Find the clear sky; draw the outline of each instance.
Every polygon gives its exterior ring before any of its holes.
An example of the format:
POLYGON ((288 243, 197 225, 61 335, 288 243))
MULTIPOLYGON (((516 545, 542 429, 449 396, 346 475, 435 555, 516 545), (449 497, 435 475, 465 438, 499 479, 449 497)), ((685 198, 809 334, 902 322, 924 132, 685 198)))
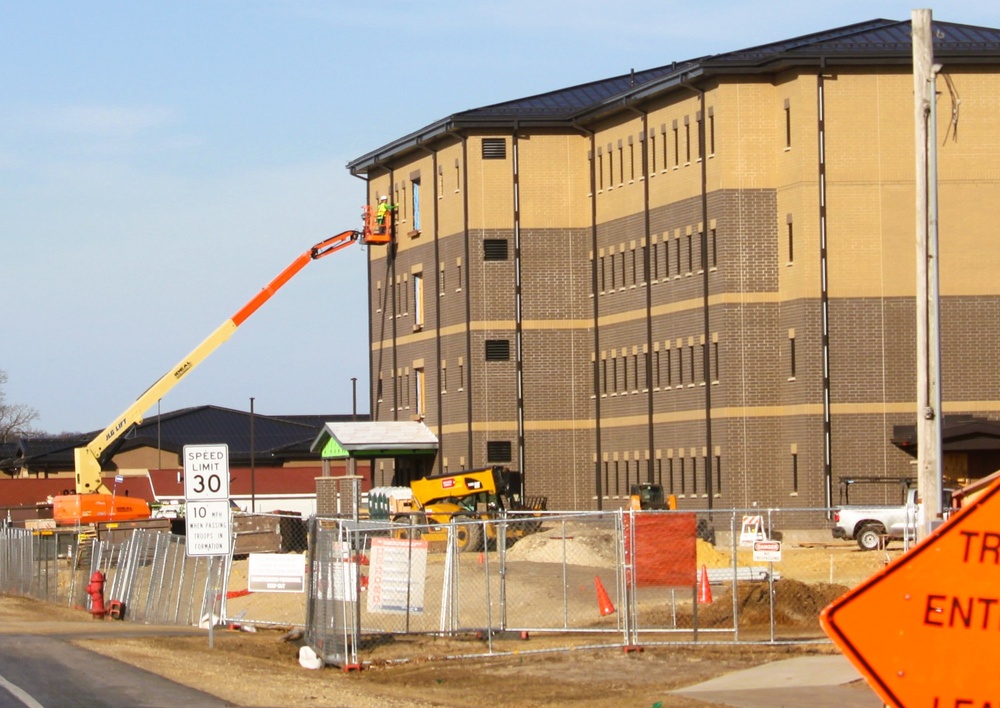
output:
MULTIPOLYGON (((628 0, 387 0, 377 3, 335 0, 0 0, 0 263, 2 267, 0 367, 8 373, 7 402, 31 405, 41 413, 37 426, 50 433, 100 430, 303 251, 326 237, 358 226, 365 185, 345 170, 347 161, 455 112, 706 55, 725 52, 877 18, 908 20, 918 4, 889 0, 818 2, 762 0, 706 0, 699 2, 628 0)), ((351 413, 353 376, 358 379, 358 410, 368 412, 366 269, 363 248, 354 246, 308 266, 162 401, 162 412, 203 404, 255 410, 261 414, 351 413)), ((948 0, 931 6, 935 20, 1000 28, 1000 1, 948 0)))

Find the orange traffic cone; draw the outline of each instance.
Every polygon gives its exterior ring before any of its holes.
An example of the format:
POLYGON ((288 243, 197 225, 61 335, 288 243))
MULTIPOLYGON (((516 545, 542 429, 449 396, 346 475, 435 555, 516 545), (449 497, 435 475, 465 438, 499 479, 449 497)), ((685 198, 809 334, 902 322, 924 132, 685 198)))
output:
POLYGON ((702 567, 701 577, 699 582, 698 601, 699 604, 710 604, 713 602, 711 590, 707 572, 707 568, 704 564, 702 567))
POLYGON ((616 610, 598 576, 595 576, 595 580, 600 616, 607 616, 616 612, 616 610))

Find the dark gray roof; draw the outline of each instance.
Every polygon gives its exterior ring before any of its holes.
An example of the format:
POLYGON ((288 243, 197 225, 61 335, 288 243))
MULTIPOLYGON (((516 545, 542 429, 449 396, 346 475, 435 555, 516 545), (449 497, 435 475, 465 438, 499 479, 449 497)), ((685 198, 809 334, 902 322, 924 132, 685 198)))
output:
MULTIPOLYGON (((184 445, 224 443, 228 446, 232 464, 246 464, 250 458, 250 412, 212 406, 197 406, 151 416, 120 438, 108 453, 109 458, 120 452, 145 446, 155 447, 180 453, 184 445)), ((350 420, 352 416, 348 414, 273 416, 254 414, 253 452, 255 461, 262 466, 280 464, 290 460, 319 460, 318 455, 309 449, 320 430, 330 421, 350 420)), ((25 465, 38 470, 72 470, 74 463, 74 448, 87 445, 100 431, 85 434, 58 437, 24 438, 18 441, 10 455, 0 459, 0 469, 11 470, 25 465)), ((367 420, 368 416, 359 415, 358 420, 367 420)))
MULTIPOLYGON (((721 54, 711 55, 557 90, 546 93, 459 112, 391 142, 348 163, 347 167, 354 174, 364 174, 383 163, 452 132, 477 127, 512 129, 516 126, 574 129, 623 106, 676 90, 682 84, 716 74, 737 73, 770 73, 794 66, 842 66, 874 63, 908 65, 912 63, 911 21, 875 19, 869 21, 721 54)), ((943 22, 933 22, 934 59, 945 62, 951 59, 961 59, 962 63, 1000 63, 1000 30, 943 22)))

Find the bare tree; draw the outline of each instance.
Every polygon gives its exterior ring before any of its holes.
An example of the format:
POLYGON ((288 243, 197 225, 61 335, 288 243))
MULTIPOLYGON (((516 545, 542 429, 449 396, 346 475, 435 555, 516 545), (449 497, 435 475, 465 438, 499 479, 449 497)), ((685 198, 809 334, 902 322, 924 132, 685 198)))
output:
POLYGON ((42 434, 32 427, 32 423, 38 419, 40 414, 37 410, 25 404, 13 404, 7 403, 4 388, 8 380, 8 375, 4 370, 0 370, 0 442, 12 442, 22 436, 42 434))

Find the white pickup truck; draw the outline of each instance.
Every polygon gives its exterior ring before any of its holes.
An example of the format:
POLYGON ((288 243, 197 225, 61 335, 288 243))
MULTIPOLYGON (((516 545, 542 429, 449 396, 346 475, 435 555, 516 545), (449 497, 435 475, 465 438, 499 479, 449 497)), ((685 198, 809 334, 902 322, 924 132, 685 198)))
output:
MULTIPOLYGON (((838 539, 855 540, 862 550, 875 550, 884 546, 889 540, 902 540, 907 534, 911 540, 915 538, 916 523, 918 514, 917 488, 913 486, 906 490, 905 503, 899 506, 888 505, 882 506, 861 506, 849 505, 841 507, 834 512, 835 525, 832 531, 833 536, 838 539)), ((945 490, 945 507, 950 504, 951 490, 945 490)))

